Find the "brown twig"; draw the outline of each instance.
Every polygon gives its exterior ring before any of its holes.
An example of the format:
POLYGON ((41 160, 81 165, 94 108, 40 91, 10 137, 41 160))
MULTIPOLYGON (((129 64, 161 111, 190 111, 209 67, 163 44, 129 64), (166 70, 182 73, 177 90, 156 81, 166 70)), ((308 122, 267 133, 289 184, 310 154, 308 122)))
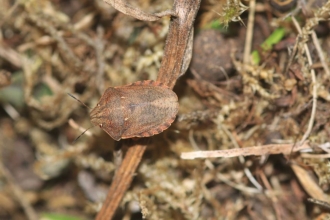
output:
POLYGON ((242 156, 248 156, 253 155, 257 156, 269 154, 288 154, 292 153, 292 148, 294 152, 305 149, 309 149, 310 148, 309 144, 306 142, 301 145, 295 147, 295 145, 293 144, 274 144, 258 146, 249 147, 241 148, 228 149, 224 150, 206 151, 198 151, 182 153, 181 156, 182 159, 186 159, 207 158, 217 158, 222 157, 226 158, 242 156))
POLYGON ((169 31, 164 52, 164 57, 161 64, 158 74, 157 81, 160 81, 166 84, 168 87, 173 88, 178 77, 182 75, 186 70, 187 64, 191 61, 184 58, 191 57, 185 53, 190 51, 192 46, 193 23, 200 5, 200 0, 195 1, 191 0, 177 0, 174 2, 173 11, 179 16, 171 22, 169 31))
MULTIPOLYGON (((173 16, 171 22, 164 52, 164 56, 162 61, 157 80, 162 82, 169 87, 173 88, 178 77, 184 73, 190 61, 193 29, 193 24, 199 8, 200 0, 177 0, 174 2, 173 9, 155 14, 148 14, 138 9, 132 7, 122 1, 109 0, 105 0, 106 3, 110 4, 115 8, 123 13, 134 17, 141 20, 153 21, 157 20, 163 16, 169 15, 173 16)), ((132 181, 135 172, 141 160, 147 145, 135 144, 131 146, 126 153, 121 165, 115 175, 105 201, 101 209, 96 218, 96 220, 103 220, 112 218, 127 189, 132 181)))
POLYGON ((246 64, 252 63, 250 61, 250 57, 252 45, 253 33, 254 24, 255 14, 255 7, 256 3, 255 0, 251 0, 249 4, 249 9, 250 7, 248 21, 246 38, 245 42, 244 51, 243 62, 246 64))
POLYGON ((129 187, 133 179, 136 170, 141 160, 143 155, 146 148, 146 145, 135 144, 135 145, 129 148, 123 160, 121 165, 118 170, 117 170, 109 190, 106 198, 101 209, 96 218, 96 220, 103 220, 112 218, 118 206, 121 201, 124 194, 129 187))

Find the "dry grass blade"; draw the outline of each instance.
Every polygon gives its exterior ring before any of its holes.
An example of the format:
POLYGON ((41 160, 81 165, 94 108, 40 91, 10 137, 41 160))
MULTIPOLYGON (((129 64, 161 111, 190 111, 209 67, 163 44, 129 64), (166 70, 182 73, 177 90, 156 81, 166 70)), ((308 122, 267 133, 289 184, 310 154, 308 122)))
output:
POLYGON ((310 147, 306 141, 305 143, 304 143, 300 146, 296 146, 296 144, 275 144, 259 146, 240 148, 231 149, 225 150, 207 151, 203 151, 187 152, 181 154, 181 158, 184 159, 209 158, 216 158, 221 157, 226 158, 242 156, 259 156, 273 154, 284 154, 286 155, 292 153, 290 152, 295 152, 306 149, 310 149, 310 147))

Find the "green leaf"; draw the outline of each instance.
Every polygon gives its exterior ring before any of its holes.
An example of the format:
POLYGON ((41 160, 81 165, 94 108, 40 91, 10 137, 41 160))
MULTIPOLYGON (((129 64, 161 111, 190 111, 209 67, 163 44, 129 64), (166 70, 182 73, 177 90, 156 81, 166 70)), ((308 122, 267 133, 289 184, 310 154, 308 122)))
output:
MULTIPOLYGON (((273 45, 281 41, 285 35, 285 29, 283 28, 278 28, 261 44, 261 49, 262 47, 263 51, 267 51, 271 50, 273 45)), ((252 59, 252 63, 255 64, 259 64, 260 60, 261 60, 259 52, 257 50, 253 50, 251 55, 252 59)))
POLYGON ((42 97, 47 96, 52 96, 53 94, 53 93, 49 87, 45 83, 41 83, 39 84, 34 88, 33 95, 36 99, 40 101, 42 97))
POLYGON ((8 86, 0 89, 0 102, 3 103, 9 103, 15 107, 16 108, 22 108, 25 104, 23 86, 23 72, 19 71, 12 74, 11 83, 12 84, 8 86))
POLYGON ((261 46, 263 50, 267 51, 272 49, 272 46, 277 43, 280 42, 285 35, 285 29, 283 28, 277 28, 264 42, 261 46))
POLYGON ((41 217, 41 220, 85 220, 85 219, 78 217, 68 215, 51 213, 43 213, 41 217))
POLYGON ((206 28, 214 29, 219 30, 225 30, 224 26, 223 25, 220 21, 221 20, 217 19, 212 21, 207 25, 206 24, 206 28))
POLYGON ((254 50, 251 55, 252 57, 252 63, 255 64, 259 64, 261 59, 259 54, 257 50, 254 50))

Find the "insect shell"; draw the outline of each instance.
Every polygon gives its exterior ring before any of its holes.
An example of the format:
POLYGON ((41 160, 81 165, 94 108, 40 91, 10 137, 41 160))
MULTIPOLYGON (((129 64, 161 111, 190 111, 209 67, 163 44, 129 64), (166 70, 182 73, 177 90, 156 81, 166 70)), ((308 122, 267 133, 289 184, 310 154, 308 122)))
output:
POLYGON ((91 123, 99 126, 115 140, 118 141, 122 139, 137 137, 149 137, 160 133, 168 128, 174 120, 178 111, 178 97, 173 91, 159 82, 150 80, 145 81, 139 81, 132 84, 118 87, 109 87, 104 93, 100 99, 96 107, 90 112, 91 123))

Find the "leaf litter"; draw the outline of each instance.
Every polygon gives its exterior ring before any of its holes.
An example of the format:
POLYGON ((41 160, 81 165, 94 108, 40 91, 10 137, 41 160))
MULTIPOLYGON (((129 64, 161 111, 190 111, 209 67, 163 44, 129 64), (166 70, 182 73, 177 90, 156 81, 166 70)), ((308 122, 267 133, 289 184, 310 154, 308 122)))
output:
MULTIPOLYGON (((307 1, 305 5, 293 0, 289 9, 280 7, 275 0, 258 2, 254 5, 250 2, 231 0, 225 2, 203 1, 195 26, 195 46, 191 66, 185 75, 179 79, 174 89, 180 100, 179 116, 170 129, 154 137, 142 161, 130 190, 126 193, 116 217, 130 219, 144 217, 148 219, 305 219, 329 218, 328 209, 330 201, 327 189, 329 185, 330 89, 329 56, 330 48, 329 23, 330 3, 325 1, 307 1), (276 29, 285 29, 285 35, 265 51, 262 45, 276 29), (187 154, 194 154, 204 159, 182 160, 187 154), (257 51, 259 62, 251 60, 257 51)), ((120 159, 115 142, 97 127, 90 130, 90 135, 82 136, 73 146, 72 141, 86 128, 91 126, 87 110, 66 94, 70 93, 93 108, 106 87, 124 85, 141 80, 156 79, 170 19, 151 22, 139 21, 116 11, 102 1, 17 1, 3 0, 0 4, 0 150, 1 154, 0 179, 0 219, 35 219, 43 213, 56 213, 90 220, 99 209, 120 159)), ((172 1, 140 1, 133 3, 146 11, 162 11, 171 7, 172 1)))

